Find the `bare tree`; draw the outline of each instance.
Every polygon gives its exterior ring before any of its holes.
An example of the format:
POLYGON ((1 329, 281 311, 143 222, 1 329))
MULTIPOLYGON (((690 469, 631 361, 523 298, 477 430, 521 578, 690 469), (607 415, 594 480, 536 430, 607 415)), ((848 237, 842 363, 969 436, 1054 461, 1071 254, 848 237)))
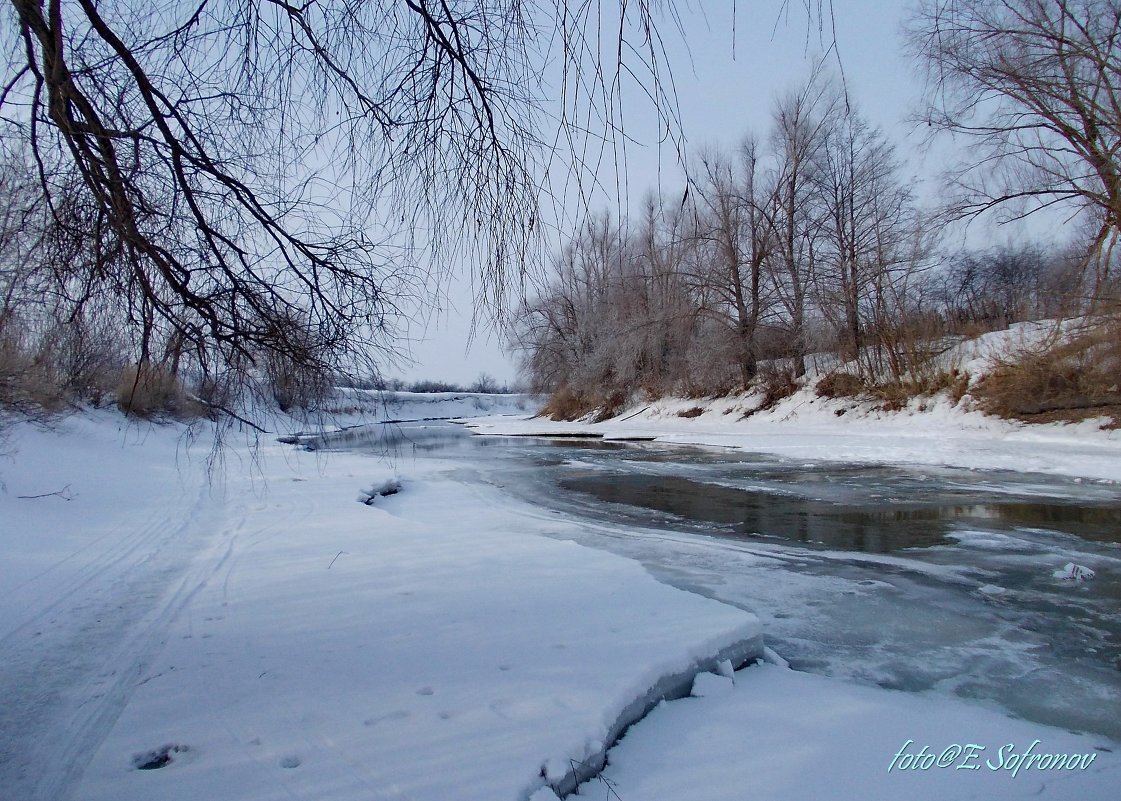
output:
POLYGON ((883 330, 884 299, 895 273, 911 262, 910 240, 916 228, 916 216, 911 194, 903 184, 893 146, 879 129, 871 127, 851 105, 837 111, 833 125, 825 132, 821 148, 816 150, 813 176, 815 201, 821 209, 822 241, 817 253, 818 281, 821 291, 821 306, 828 317, 835 308, 841 309, 843 352, 851 359, 860 359, 865 329, 883 330))
POLYGON ((835 125, 841 97, 822 73, 817 72, 799 88, 780 100, 773 113, 773 124, 770 141, 774 164, 769 183, 768 222, 773 234, 774 250, 771 265, 779 295, 787 309, 796 377, 805 374, 807 301, 814 279, 821 227, 818 207, 815 201, 814 171, 819 153, 831 128, 835 125))
POLYGON ((699 174, 689 179, 695 209, 692 236, 700 247, 700 281, 704 295, 713 294, 711 300, 702 296, 699 312, 713 317, 731 330, 735 341, 741 382, 746 388, 756 375, 758 358, 757 332, 768 301, 764 296, 764 263, 772 254, 775 232, 768 223, 765 192, 762 186, 760 149, 754 138, 748 137, 740 146, 738 164, 725 154, 717 151, 702 153, 699 159, 699 174))
POLYGON ((959 194, 957 210, 962 215, 975 215, 993 208, 1013 209, 1005 218, 1022 216, 1056 204, 1070 203, 1095 215, 1098 224, 1091 251, 1100 253, 1098 287, 1108 279, 1109 251, 1121 232, 1121 0, 921 0, 909 24, 910 47, 926 66, 928 106, 922 120, 935 131, 948 131, 969 141, 968 160, 954 175, 959 194))
POLYGON ((673 125, 672 89, 653 2, 526 5, 518 0, 291 3, 275 0, 132 3, 121 0, 11 0, 4 13, 2 41, 6 57, 0 82, 0 136, 23 145, 32 161, 50 232, 48 259, 66 267, 53 275, 53 294, 69 315, 97 305, 124 316, 140 363, 170 356, 205 371, 231 367, 243 371, 263 357, 328 370, 353 368, 353 360, 394 346, 389 333, 398 299, 416 293, 429 271, 465 252, 479 265, 481 294, 493 310, 537 249, 543 187, 562 140, 578 155, 583 142, 613 142, 624 78, 640 74, 665 126, 673 125), (555 55, 564 102, 560 133, 543 128, 545 66, 555 55))

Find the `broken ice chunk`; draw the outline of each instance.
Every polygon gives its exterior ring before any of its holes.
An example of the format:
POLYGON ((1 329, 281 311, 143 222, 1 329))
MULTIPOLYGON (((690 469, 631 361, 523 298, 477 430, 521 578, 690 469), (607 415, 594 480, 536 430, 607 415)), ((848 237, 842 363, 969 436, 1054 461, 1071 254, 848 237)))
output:
POLYGON ((1072 563, 1068 563, 1060 570, 1053 571, 1053 576, 1059 579, 1075 581, 1086 581, 1094 578, 1096 572, 1089 568, 1072 563))
POLYGON ((401 488, 401 483, 398 478, 394 477, 379 484, 376 484, 368 490, 361 490, 357 500, 366 505, 372 505, 377 497, 383 497, 395 494, 399 492, 401 488))

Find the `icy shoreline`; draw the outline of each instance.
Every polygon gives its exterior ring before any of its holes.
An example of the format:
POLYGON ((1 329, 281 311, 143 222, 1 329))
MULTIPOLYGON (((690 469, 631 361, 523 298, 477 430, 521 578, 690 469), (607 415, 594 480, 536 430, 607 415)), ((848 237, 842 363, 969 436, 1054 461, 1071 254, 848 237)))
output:
POLYGON ((605 422, 558 422, 528 414, 502 414, 462 421, 476 434, 512 436, 586 436, 615 440, 654 440, 667 443, 731 448, 803 460, 941 466, 1049 474, 1121 484, 1121 431, 1103 429, 1104 420, 1089 420, 1075 424, 1026 424, 998 419, 951 405, 947 399, 914 400, 908 408, 897 412, 878 411, 872 404, 818 398, 811 389, 803 389, 766 411, 752 412, 759 400, 753 395, 701 400, 667 399, 635 404, 605 422))

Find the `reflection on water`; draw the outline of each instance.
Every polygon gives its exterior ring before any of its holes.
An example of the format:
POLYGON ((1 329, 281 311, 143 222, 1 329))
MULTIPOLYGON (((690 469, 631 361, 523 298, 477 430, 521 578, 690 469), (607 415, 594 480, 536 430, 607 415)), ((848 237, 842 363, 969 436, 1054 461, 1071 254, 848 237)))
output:
MULTIPOLYGON (((689 520, 723 526, 723 533, 751 536, 770 536, 837 549, 884 553, 904 548, 946 544, 945 533, 962 523, 977 523, 1000 528, 1053 527, 1088 538, 1117 542, 1121 536, 1121 505, 1085 505, 1069 503, 1000 500, 987 502, 976 498, 972 503, 939 503, 938 487, 929 487, 928 498, 914 498, 907 502, 872 503, 861 497, 829 501, 790 492, 790 483, 780 492, 738 489, 667 475, 597 473, 563 477, 558 482, 563 489, 589 494, 602 501, 654 510, 689 520)), ((804 475, 787 475, 787 481, 797 485, 804 475)), ((811 481, 822 476, 810 474, 811 481)))

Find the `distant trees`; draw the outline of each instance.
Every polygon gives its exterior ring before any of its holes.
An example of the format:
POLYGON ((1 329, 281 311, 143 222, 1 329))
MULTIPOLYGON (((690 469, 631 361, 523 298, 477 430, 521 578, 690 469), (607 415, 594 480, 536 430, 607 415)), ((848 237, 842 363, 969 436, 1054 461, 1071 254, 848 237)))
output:
POLYGON ((470 386, 468 391, 479 393, 492 394, 500 392, 501 389, 496 378, 486 372, 482 372, 470 386))
POLYGON ((837 348, 866 374, 903 373, 912 354, 904 353, 904 317, 925 303, 919 296, 932 248, 926 227, 901 174, 901 166, 888 139, 861 116, 836 85, 820 73, 776 103, 768 136, 763 141, 748 137, 734 153, 707 149, 691 161, 683 199, 652 199, 638 225, 601 220, 568 245, 557 261, 555 278, 544 294, 524 309, 517 332, 525 367, 539 390, 567 388, 575 409, 638 391, 695 393, 725 392, 757 380, 763 360, 773 372, 788 370, 787 383, 806 372, 808 352, 837 348))
POLYGON ((941 309, 949 326, 981 328, 1001 327, 1024 320, 1067 316, 1082 313, 1086 308, 1079 258, 1073 254, 1049 250, 1031 242, 1017 245, 1009 244, 985 250, 964 252, 954 257, 930 283, 939 309, 941 309))

